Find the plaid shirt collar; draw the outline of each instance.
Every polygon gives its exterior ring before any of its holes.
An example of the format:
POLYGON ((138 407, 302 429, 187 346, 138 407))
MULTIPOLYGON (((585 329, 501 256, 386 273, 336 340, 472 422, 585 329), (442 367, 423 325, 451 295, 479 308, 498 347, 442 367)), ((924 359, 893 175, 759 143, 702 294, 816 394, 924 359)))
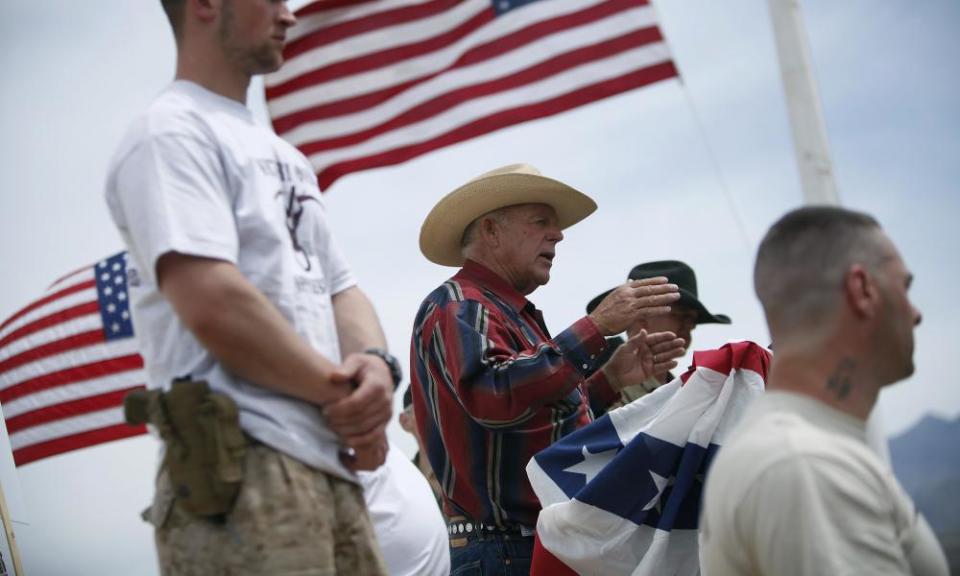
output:
POLYGON ((526 308, 533 310, 536 309, 528 299, 514 288, 503 278, 482 264, 468 258, 461 269, 453 278, 458 280, 462 279, 482 287, 491 292, 514 309, 515 312, 519 313, 526 308))

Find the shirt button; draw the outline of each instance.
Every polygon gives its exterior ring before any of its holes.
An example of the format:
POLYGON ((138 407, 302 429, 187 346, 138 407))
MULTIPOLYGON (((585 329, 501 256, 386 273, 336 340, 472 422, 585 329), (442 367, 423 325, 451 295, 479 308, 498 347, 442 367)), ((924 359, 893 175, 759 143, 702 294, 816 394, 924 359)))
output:
POLYGON ((585 363, 581 365, 583 369, 588 369, 589 367, 590 366, 586 363, 585 363))

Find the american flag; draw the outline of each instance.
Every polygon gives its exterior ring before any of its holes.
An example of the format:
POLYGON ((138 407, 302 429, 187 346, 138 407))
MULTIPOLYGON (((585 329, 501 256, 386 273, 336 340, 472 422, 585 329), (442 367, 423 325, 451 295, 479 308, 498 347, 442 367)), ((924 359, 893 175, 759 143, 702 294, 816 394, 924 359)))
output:
POLYGON ((143 433, 147 429, 124 424, 121 402, 126 393, 145 385, 145 374, 130 315, 125 262, 127 253, 119 253, 93 265, 76 271, 55 282, 42 297, 18 311, 0 325, 0 400, 15 462, 18 466, 68 451, 143 433))
POLYGON ((543 508, 537 523, 537 539, 531 574, 555 576, 578 574, 653 576, 664 574, 694 576, 699 574, 697 527, 703 481, 713 457, 752 400, 763 393, 772 355, 753 342, 737 342, 712 350, 694 352, 694 364, 688 372, 650 394, 613 411, 537 454, 528 464, 527 473, 543 508))
POLYGON ((545 117, 678 75, 648 0, 339 0, 314 2, 300 9, 285 52, 286 65, 265 79, 267 102, 275 131, 298 148, 311 160, 323 190, 349 172, 396 164, 428 152, 522 122, 545 117))

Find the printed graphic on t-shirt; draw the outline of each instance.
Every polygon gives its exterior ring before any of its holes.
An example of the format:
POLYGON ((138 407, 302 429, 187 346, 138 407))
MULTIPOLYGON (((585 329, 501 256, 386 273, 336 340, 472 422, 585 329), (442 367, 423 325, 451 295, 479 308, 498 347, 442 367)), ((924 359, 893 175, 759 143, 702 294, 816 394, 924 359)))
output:
POLYGON ((298 292, 303 293, 305 292, 316 295, 321 295, 325 293, 325 281, 321 278, 296 275, 294 278, 294 284, 298 292))
POLYGON ((311 201, 319 203, 318 199, 309 194, 299 193, 295 185, 284 183, 276 195, 277 199, 282 197, 286 216, 286 224, 298 262, 304 270, 310 271, 312 267, 310 256, 312 256, 300 241, 297 233, 304 210, 305 204, 311 201))
MULTIPOLYGON (((297 262, 306 271, 311 271, 313 267, 312 257, 316 256, 313 252, 309 244, 302 241, 298 233, 306 205, 310 203, 315 203, 319 205, 320 201, 315 194, 315 188, 307 185, 307 178, 314 178, 313 173, 307 173, 298 166, 292 166, 279 160, 259 161, 260 168, 270 175, 277 177, 280 182, 280 188, 273 197, 281 201, 285 216, 285 221, 297 262)), ((312 291, 316 292, 315 286, 312 291)))

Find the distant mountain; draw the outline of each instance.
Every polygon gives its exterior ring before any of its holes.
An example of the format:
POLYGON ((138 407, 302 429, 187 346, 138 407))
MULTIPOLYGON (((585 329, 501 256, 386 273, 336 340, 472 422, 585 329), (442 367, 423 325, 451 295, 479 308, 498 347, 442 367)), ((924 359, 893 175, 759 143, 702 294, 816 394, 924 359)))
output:
POLYGON ((892 463, 897 477, 936 532, 947 553, 952 573, 960 575, 960 447, 960 416, 952 421, 928 415, 913 427, 897 437, 891 438, 889 445, 892 463))

